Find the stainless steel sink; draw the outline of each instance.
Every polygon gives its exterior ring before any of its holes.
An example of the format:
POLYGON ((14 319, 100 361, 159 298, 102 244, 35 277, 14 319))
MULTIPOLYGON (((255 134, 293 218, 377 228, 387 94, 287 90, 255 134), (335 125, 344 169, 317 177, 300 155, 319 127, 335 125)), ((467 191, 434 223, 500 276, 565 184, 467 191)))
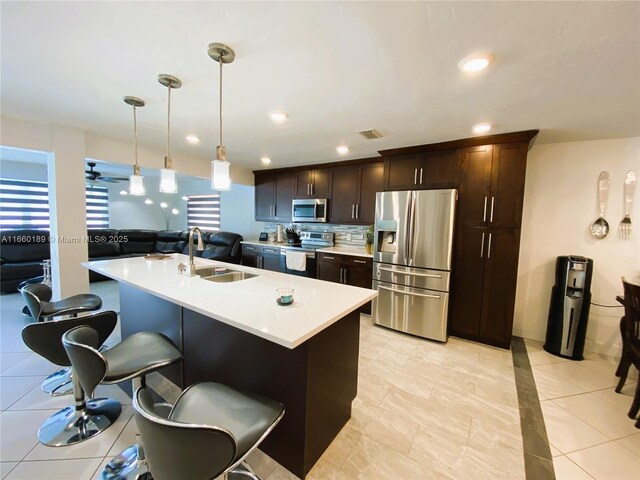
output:
POLYGON ((205 267, 196 269, 196 274, 205 280, 222 283, 235 282, 255 277, 258 275, 227 269, 222 269, 219 267, 205 267))

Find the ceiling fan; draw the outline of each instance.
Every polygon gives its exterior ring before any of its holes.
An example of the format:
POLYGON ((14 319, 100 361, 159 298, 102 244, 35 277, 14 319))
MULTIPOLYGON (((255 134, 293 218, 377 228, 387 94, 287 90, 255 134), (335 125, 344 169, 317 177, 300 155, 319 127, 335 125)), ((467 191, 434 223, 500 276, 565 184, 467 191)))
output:
POLYGON ((87 162, 89 169, 85 171, 86 179, 90 181, 94 181, 110 183, 117 183, 123 181, 128 181, 128 177, 110 177, 102 176, 102 174, 94 169, 97 163, 93 162, 87 162))

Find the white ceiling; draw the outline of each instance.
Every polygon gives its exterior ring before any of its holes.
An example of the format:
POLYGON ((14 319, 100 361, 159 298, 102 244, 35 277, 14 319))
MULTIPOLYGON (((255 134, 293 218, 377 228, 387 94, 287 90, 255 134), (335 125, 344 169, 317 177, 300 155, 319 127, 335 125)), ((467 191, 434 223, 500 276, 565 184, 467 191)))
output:
POLYGON ((166 130, 166 89, 155 81, 160 72, 181 77, 184 86, 172 94, 172 125, 176 166, 180 152, 211 160, 217 141, 217 64, 206 55, 208 42, 225 42, 236 50, 236 61, 224 69, 225 142, 230 160, 252 168, 263 168, 258 157, 268 155, 274 159, 272 167, 338 160, 335 147, 342 142, 352 147, 348 159, 375 155, 377 150, 468 137, 473 124, 487 120, 495 125, 493 133, 541 128, 540 143, 640 135, 640 2, 349 2, 337 3, 147 2, 1 2, 1 98, 3 115, 73 126, 111 138, 129 140, 132 134, 131 109, 121 101, 124 95, 140 96, 148 105, 138 112, 140 143, 164 149, 166 130), (465 75, 456 68, 460 58, 479 50, 495 53, 495 65, 481 74, 465 75), (266 113, 282 108, 291 116, 285 125, 272 124, 266 113), (368 141, 357 135, 356 131, 376 127, 386 138, 368 141), (192 133, 204 140, 197 146, 188 145, 183 136, 192 133))

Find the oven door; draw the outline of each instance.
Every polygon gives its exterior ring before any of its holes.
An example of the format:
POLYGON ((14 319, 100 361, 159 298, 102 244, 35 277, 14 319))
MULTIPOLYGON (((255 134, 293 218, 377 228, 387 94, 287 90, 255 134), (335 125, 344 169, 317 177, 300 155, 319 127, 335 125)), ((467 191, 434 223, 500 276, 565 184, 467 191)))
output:
POLYGON ((313 278, 316 278, 316 258, 315 253, 308 253, 306 261, 306 267, 305 271, 294 270, 292 269, 288 269, 286 265, 286 254, 284 248, 281 254, 281 272, 298 276, 313 278))

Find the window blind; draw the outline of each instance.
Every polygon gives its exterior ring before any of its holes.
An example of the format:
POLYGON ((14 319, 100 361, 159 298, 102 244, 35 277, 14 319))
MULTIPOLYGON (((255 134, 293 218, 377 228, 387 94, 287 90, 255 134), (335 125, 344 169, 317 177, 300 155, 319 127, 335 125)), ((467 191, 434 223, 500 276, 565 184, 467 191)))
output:
POLYGON ((189 228, 198 227, 204 231, 220 231, 220 195, 216 194, 208 195, 192 195, 188 197, 187 210, 187 219, 189 228))
MULTIPOLYGON (((50 225, 48 191, 48 186, 46 182, 28 181, 0 178, 0 230, 23 229, 31 229, 49 231, 50 225)), ((87 224, 89 228, 108 228, 109 224, 108 193, 107 189, 103 187, 88 186, 86 192, 87 224)))

